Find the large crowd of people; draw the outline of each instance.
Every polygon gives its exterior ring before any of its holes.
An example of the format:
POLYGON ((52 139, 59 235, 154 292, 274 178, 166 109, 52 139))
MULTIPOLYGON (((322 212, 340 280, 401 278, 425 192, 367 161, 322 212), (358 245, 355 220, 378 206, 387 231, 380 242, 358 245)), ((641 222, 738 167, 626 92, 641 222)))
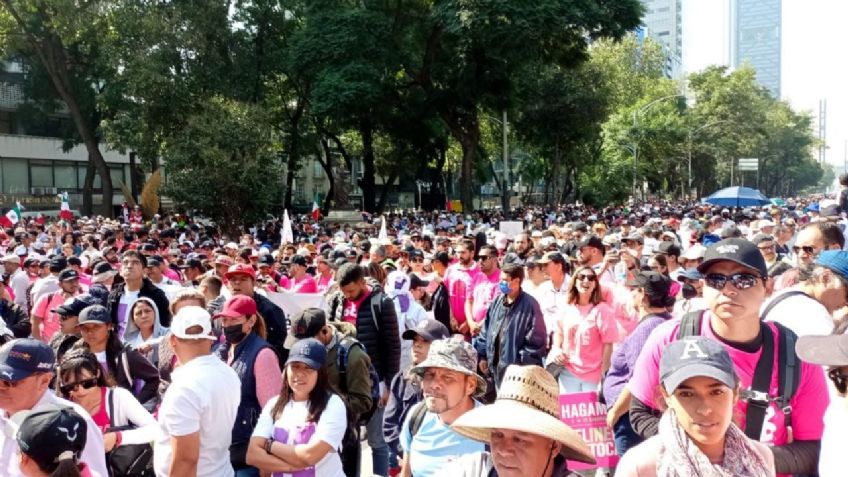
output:
POLYGON ((839 450, 848 420, 848 341, 848 258, 844 204, 820 196, 754 208, 717 207, 707 204, 656 202, 595 209, 577 204, 469 213, 400 211, 351 223, 295 216, 293 222, 268 221, 233 236, 188 215, 166 214, 147 221, 94 218, 20 222, 0 232, 0 420, 0 474, 10 476, 265 476, 327 477, 392 476, 572 476, 574 463, 597 464, 597 475, 652 476, 841 476, 839 450), (606 421, 620 464, 601 465, 582 435, 562 418, 559 401, 566 394, 606 404, 606 421))

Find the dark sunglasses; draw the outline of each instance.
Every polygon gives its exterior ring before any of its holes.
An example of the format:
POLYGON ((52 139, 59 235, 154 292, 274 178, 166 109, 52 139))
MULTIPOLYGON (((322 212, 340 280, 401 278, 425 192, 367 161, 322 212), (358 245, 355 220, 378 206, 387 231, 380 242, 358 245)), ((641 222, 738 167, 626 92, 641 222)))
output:
POLYGON ((422 258, 413 258, 411 261, 414 263, 423 263, 424 261, 424 259, 422 258))
POLYGON ((478 261, 484 261, 492 257, 493 256, 485 255, 479 255, 478 257, 478 261))
POLYGON ((740 290, 752 288, 760 278, 753 274, 741 272, 730 275, 726 275, 715 273, 707 274, 704 278, 706 285, 717 290, 722 290, 728 281, 733 284, 734 287, 740 290))
POLYGON ((848 376, 840 373, 838 369, 833 369, 828 372, 828 376, 830 380, 834 383, 835 387, 840 394, 846 394, 848 391, 848 376))
POLYGON ((811 255, 815 255, 816 251, 815 247, 811 246, 793 246, 792 248, 793 252, 797 255, 802 249, 806 254, 811 255))
POLYGON ((84 389, 90 389, 97 386, 97 378, 90 378, 77 382, 64 384, 60 386, 60 390, 64 395, 68 395, 78 387, 76 386, 80 386, 84 389))
POLYGON ((586 281, 590 280, 594 281, 596 277, 594 274, 580 274, 576 276, 577 280, 586 281))

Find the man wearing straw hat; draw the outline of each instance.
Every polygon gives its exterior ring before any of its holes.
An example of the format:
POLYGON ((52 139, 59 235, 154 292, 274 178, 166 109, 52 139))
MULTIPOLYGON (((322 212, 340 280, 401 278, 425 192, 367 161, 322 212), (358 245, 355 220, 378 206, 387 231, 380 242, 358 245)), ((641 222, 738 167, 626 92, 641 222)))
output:
POLYGON ((479 407, 464 414, 453 423, 452 429, 460 434, 489 445, 492 451, 466 456, 444 469, 444 475, 468 477, 563 477, 572 475, 567 468, 566 459, 594 464, 595 460, 588 446, 579 434, 560 420, 559 405, 559 389, 556 380, 543 368, 533 365, 526 366, 510 365, 506 370, 494 404, 479 407))
POLYGON ((482 405, 473 398, 481 396, 486 392, 486 381, 476 373, 477 354, 473 347, 463 339, 462 335, 456 335, 450 338, 432 341, 426 360, 410 369, 410 373, 421 377, 424 400, 410 410, 401 430, 401 442, 405 457, 402 468, 401 477, 424 477, 450 475, 441 471, 444 466, 466 454, 478 453, 484 450, 483 444, 456 433, 450 427, 455 420, 467 412, 482 405))

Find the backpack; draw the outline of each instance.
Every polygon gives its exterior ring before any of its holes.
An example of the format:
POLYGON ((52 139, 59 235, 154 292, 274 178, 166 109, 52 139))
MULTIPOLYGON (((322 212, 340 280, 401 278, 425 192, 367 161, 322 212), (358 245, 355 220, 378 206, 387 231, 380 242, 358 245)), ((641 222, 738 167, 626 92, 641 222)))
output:
MULTIPOLYGON (((372 319, 376 330, 379 331, 380 327, 379 322, 379 317, 382 313, 382 303, 383 293, 378 291, 379 292, 373 293, 369 302, 372 313, 372 319)), ((343 295, 339 293, 332 301, 331 304, 329 316, 329 320, 335 320, 338 308, 343 305, 345 299, 343 295)), ((339 321, 343 321, 343 317, 339 317, 339 321)))
POLYGON ((409 425, 411 438, 415 438, 414 437, 420 429, 427 411, 425 402, 421 401, 421 402, 416 403, 410 411, 409 425))
MULTIPOLYGON (((764 422, 766 411, 772 401, 784 412, 786 428, 791 428, 791 420, 792 408, 790 402, 797 390, 800 380, 801 363, 795 351, 797 335, 789 329, 774 321, 778 332, 778 397, 768 395, 771 382, 774 352, 774 341, 770 326, 762 326, 763 340, 762 352, 756 366, 750 389, 741 391, 740 397, 748 403, 746 418, 745 434, 751 439, 759 440, 764 422)), ((683 314, 676 339, 700 335, 703 310, 683 314)), ((764 310, 760 318, 764 320, 774 307, 786 298, 806 294, 796 290, 787 292, 774 298, 764 310)))
MULTIPOLYGON (((363 344, 351 336, 344 336, 339 341, 337 355, 337 364, 339 375, 339 383, 341 390, 345 395, 348 393, 347 384, 347 364, 351 348, 357 346, 368 356, 363 344)), ((368 422, 378 407, 381 398, 380 389, 380 379, 376 369, 369 359, 368 368, 368 372, 371 383, 371 396, 372 402, 371 409, 365 413, 359 416, 359 422, 363 425, 368 422)))

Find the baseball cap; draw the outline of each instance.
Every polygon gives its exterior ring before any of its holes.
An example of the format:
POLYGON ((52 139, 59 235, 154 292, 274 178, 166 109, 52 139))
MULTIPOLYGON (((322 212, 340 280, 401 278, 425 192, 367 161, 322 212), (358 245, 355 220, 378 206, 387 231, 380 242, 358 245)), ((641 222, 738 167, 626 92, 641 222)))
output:
POLYGON ((690 246, 684 254, 683 258, 687 260, 693 260, 702 259, 705 257, 706 249, 703 245, 695 244, 690 246))
POLYGON ((63 257, 52 258, 49 265, 49 270, 54 273, 58 273, 67 268, 67 260, 63 257))
POLYGON ((225 278, 229 279, 235 275, 244 275, 248 276, 255 281, 256 277, 256 273, 252 266, 241 263, 230 266, 228 270, 225 274, 225 278))
POLYGON ((265 255, 261 255, 258 259, 258 265, 261 266, 273 266, 275 261, 273 256, 269 254, 263 254, 265 255))
POLYGON ((683 279, 694 280, 698 280, 703 278, 703 276, 698 270, 694 268, 690 268, 681 272, 678 277, 678 280, 683 279))
POLYGON ((848 280, 848 251, 838 250, 827 250, 821 252, 816 259, 815 264, 829 269, 840 276, 844 280, 848 280))
POLYGON ((18 256, 24 256, 28 254, 27 248, 22 245, 18 245, 14 250, 14 254, 18 256))
POLYGON ((43 373, 52 372, 55 362, 55 356, 53 350, 47 344, 35 339, 22 338, 9 341, 0 348, 0 380, 11 382, 19 381, 37 373, 43 373))
POLYGON ((687 337, 669 343, 663 351, 660 363, 660 379, 666 391, 670 394, 689 378, 696 377, 709 377, 717 380, 731 388, 735 388, 738 381, 732 360, 726 349, 716 340, 703 337, 687 337))
POLYGON ((3 256, 0 260, 0 262, 5 263, 20 263, 20 259, 17 255, 11 254, 9 255, 3 256))
POLYGON ((632 241, 640 243, 644 243, 644 239, 642 235, 637 232, 634 231, 629 235, 621 239, 623 242, 632 241))
POLYGON ((837 335, 818 335, 800 336, 796 344, 796 351, 798 355, 802 360, 813 364, 833 367, 842 366, 848 366, 848 334, 841 334, 837 335))
POLYGON ((299 340, 315 337, 318 332, 326 325, 327 321, 325 312, 319 308, 307 308, 295 314, 291 321, 291 330, 287 337, 284 347, 291 349, 294 344, 299 340))
POLYGON ((101 305, 98 304, 86 307, 79 313, 79 319, 78 324, 81 325, 88 323, 105 324, 111 323, 111 318, 107 309, 101 305))
POLYGON ((214 261, 215 266, 216 265, 224 265, 229 266, 233 265, 233 262, 231 258, 225 255, 217 255, 214 261))
POLYGON ((412 258, 424 258, 424 254, 423 250, 419 249, 414 249, 409 252, 409 257, 412 258))
POLYGON ((430 282, 421 278, 417 275, 411 272, 410 277, 410 283, 409 288, 410 290, 421 287, 427 287, 430 282))
POLYGON ((201 260, 194 258, 190 258, 185 261, 183 265, 179 266, 180 269, 189 269, 194 268, 203 270, 204 268, 201 260))
POLYGON ((658 248, 658 252, 664 254, 673 256, 678 257, 681 255, 681 251, 680 247, 672 242, 664 241, 659 244, 658 248))
POLYGON ((567 263, 565 259, 560 252, 546 252, 542 258, 535 261, 536 264, 540 265, 544 265, 551 262, 561 264, 565 264, 567 263))
POLYGON ((63 316, 77 316, 86 308, 90 306, 97 305, 100 303, 98 299, 89 294, 85 294, 69 298, 61 305, 52 311, 63 316))
POLYGON ((216 337, 211 334, 212 330, 211 317, 209 313, 202 307, 192 305, 181 307, 173 318, 170 329, 174 336, 178 338, 195 340, 204 339, 216 341, 216 337), (201 330, 199 333, 188 333, 189 328, 200 326, 201 330))
POLYGON ((767 268, 763 257, 756 245, 747 240, 739 238, 730 238, 719 241, 708 248, 704 257, 705 259, 698 267, 699 272, 704 273, 714 264, 723 261, 729 261, 738 264, 755 271, 762 277, 768 277, 767 268))
POLYGON ((291 258, 291 264, 306 267, 308 266, 308 263, 305 257, 305 256, 300 255, 296 255, 291 258))
POLYGON ((61 271, 58 276, 58 281, 66 281, 70 280, 79 279, 79 275, 77 271, 73 269, 68 268, 61 271))
POLYGON ((604 251, 604 246, 602 240, 595 235, 591 234, 582 238, 578 243, 578 248, 588 247, 592 247, 604 251))
POLYGON ((251 297, 243 295, 233 295, 224 304, 223 309, 218 313, 214 315, 214 318, 224 317, 233 318, 244 316, 251 316, 257 314, 257 306, 255 300, 251 297))
POLYGON ((772 241, 774 240, 773 236, 768 234, 763 233, 759 233, 754 236, 750 241, 756 245, 758 245, 763 242, 772 241))
POLYGON ((157 255, 153 255, 149 257, 148 257, 146 265, 146 267, 150 268, 151 267, 157 267, 161 266, 164 261, 162 257, 157 255))
POLYGON ((303 363, 315 370, 321 369, 326 361, 326 347, 321 342, 314 338, 307 338, 298 341, 292 345, 286 364, 297 362, 303 363))
POLYGON ((402 335, 402 339, 407 340, 412 340, 415 336, 419 336, 427 341, 431 342, 436 340, 445 339, 450 337, 450 333, 446 326, 440 322, 434 319, 426 319, 419 322, 415 328, 404 331, 402 335))
POLYGON ((625 286, 643 288, 647 295, 659 297, 668 296, 671 283, 670 278, 662 274, 650 271, 641 271, 631 279, 625 282, 625 286))
POLYGON ((63 460, 74 460, 78 459, 86 444, 88 425, 84 418, 71 407, 61 407, 49 406, 38 410, 19 412, 14 415, 12 419, 18 428, 16 436, 17 442, 22 453, 33 459, 40 466, 47 466, 63 460))

